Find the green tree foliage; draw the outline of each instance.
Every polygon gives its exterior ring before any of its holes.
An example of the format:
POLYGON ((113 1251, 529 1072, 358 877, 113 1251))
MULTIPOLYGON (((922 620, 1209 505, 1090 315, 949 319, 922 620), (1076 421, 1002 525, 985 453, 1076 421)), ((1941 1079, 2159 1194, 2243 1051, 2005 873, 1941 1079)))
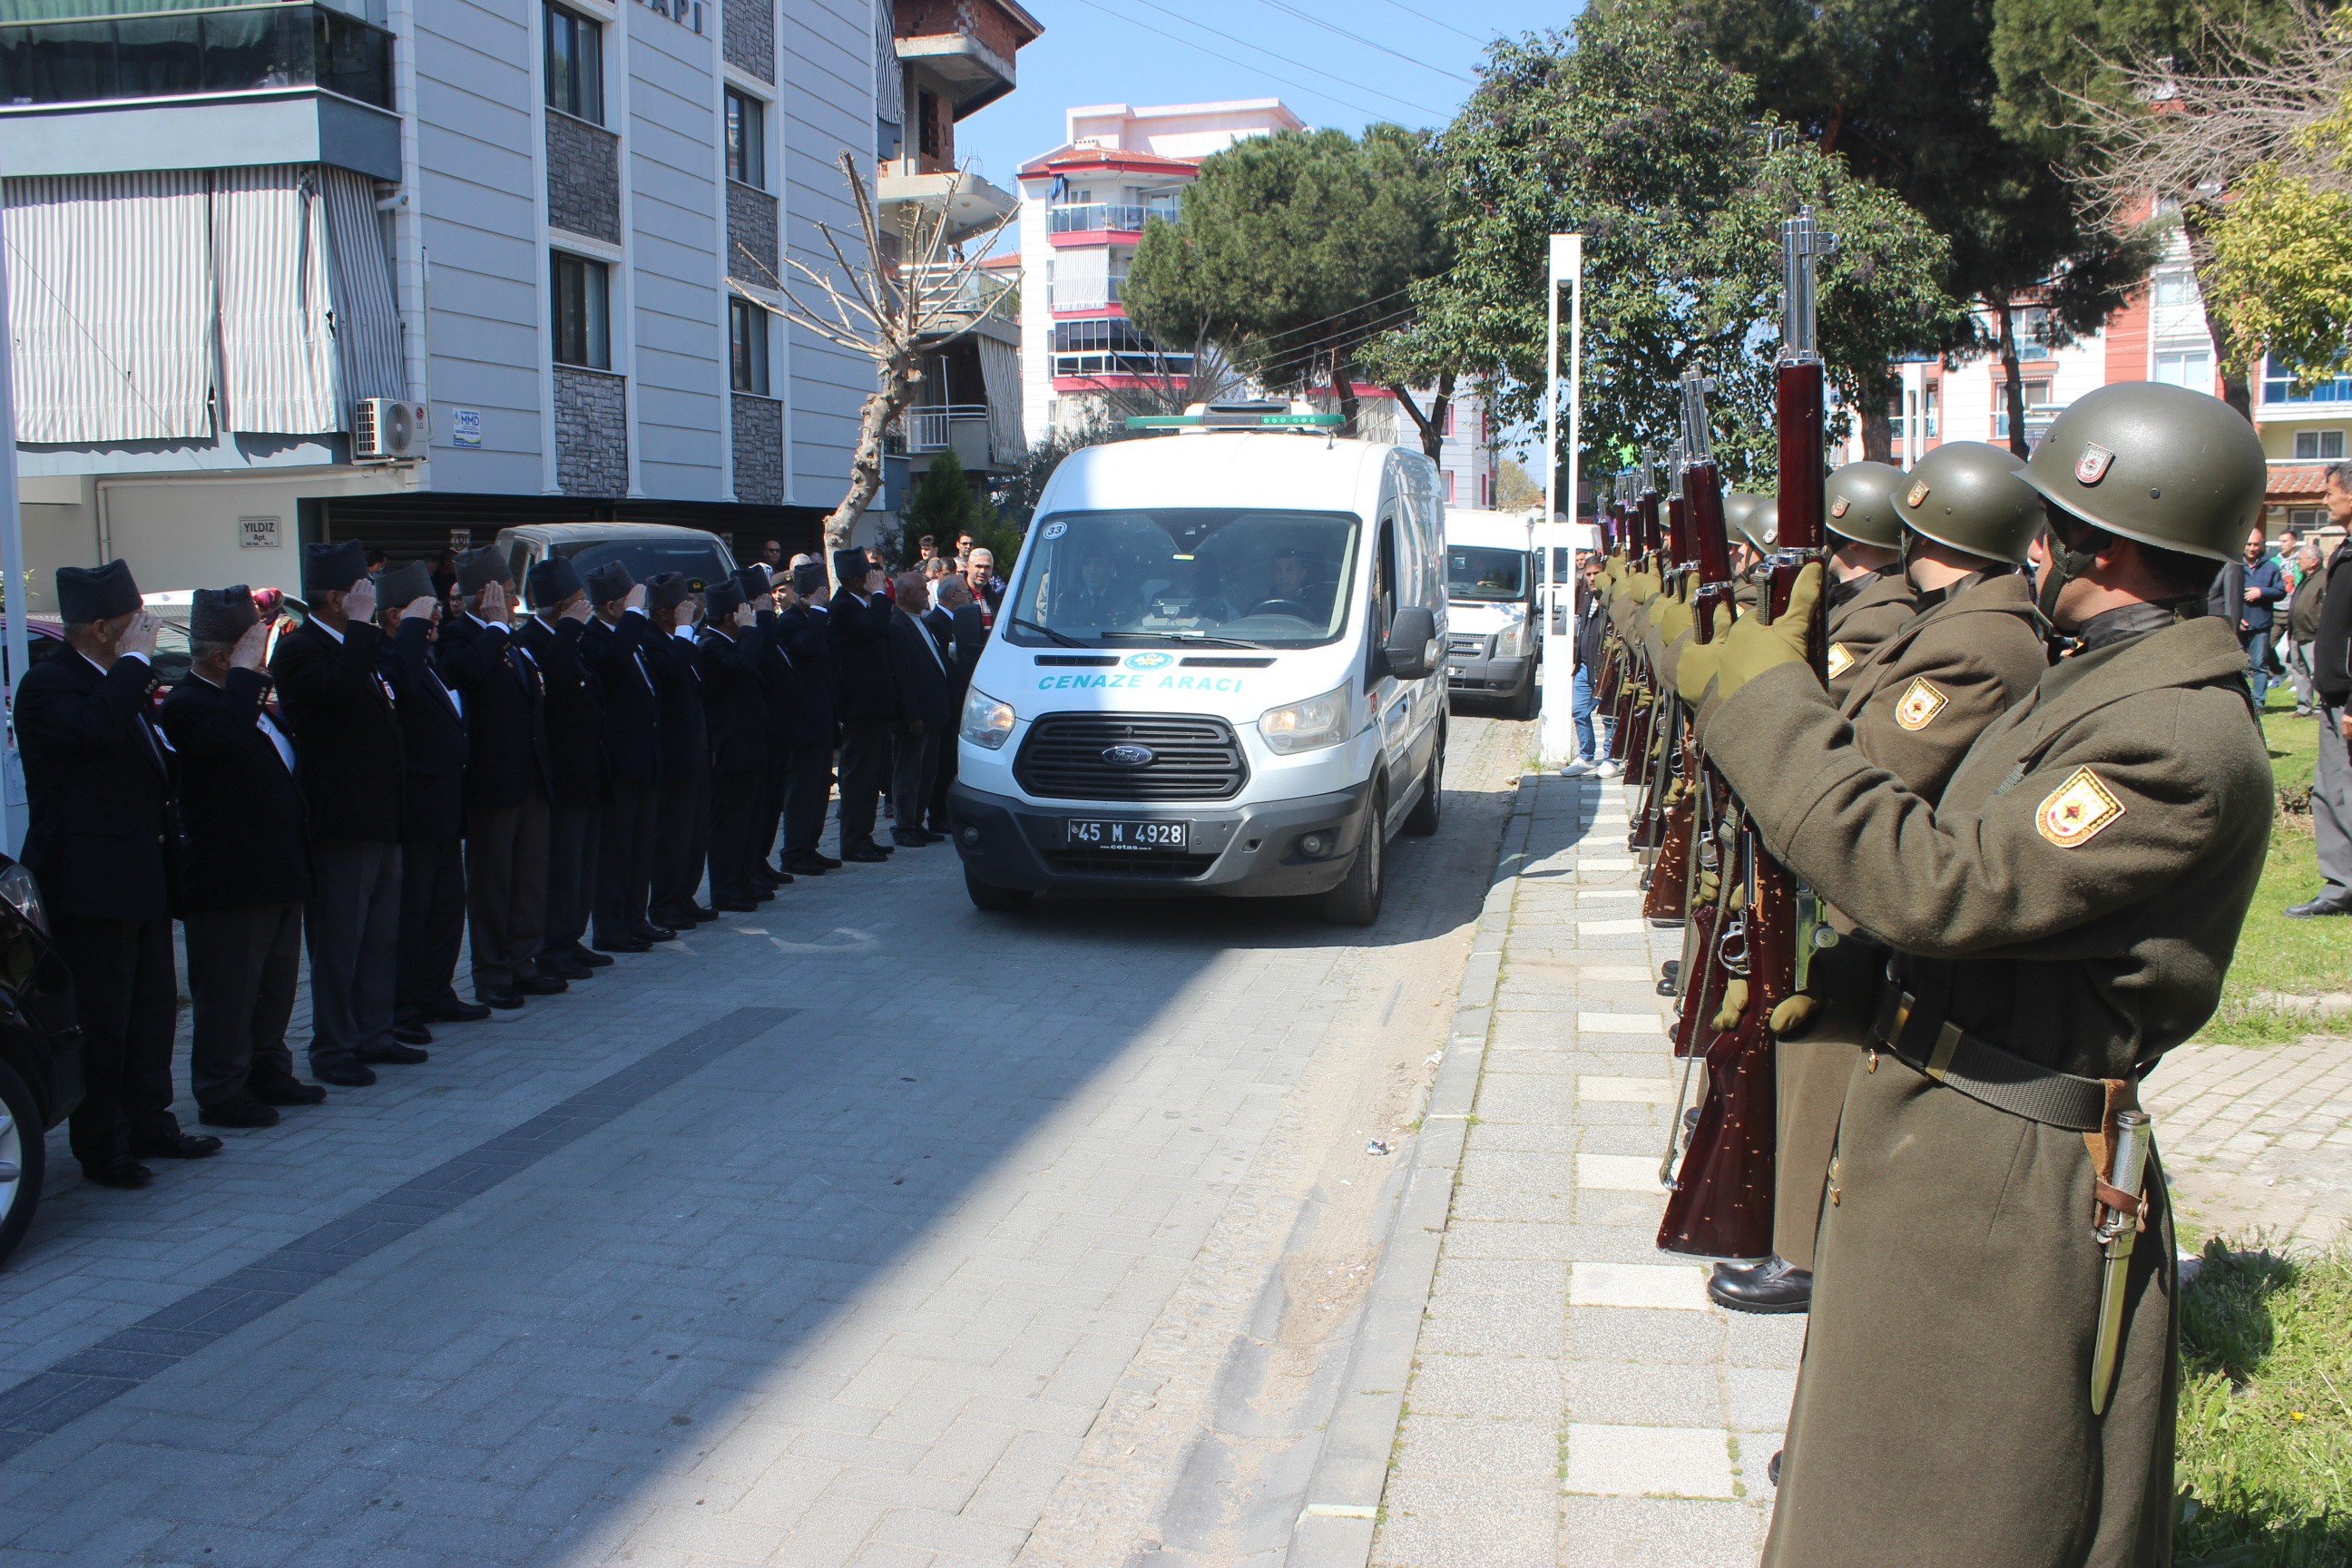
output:
MULTIPOLYGON (((1859 178, 1898 195, 1946 237, 1950 247, 1949 292, 1983 310, 1956 316, 1939 348, 1960 355, 1994 352, 2002 359, 2015 447, 2024 452, 2023 398, 2014 311, 2026 301, 2049 309, 2043 340, 2057 343, 2100 328, 2147 269, 2147 247, 2087 216, 2053 160, 2057 147, 2026 122, 2028 111, 2002 102, 1995 63, 1996 16, 2004 0, 1691 0, 1691 8, 1717 56, 1751 77, 1757 107, 1788 121, 1824 153, 1835 153, 1859 178)), ((2165 0, 2049 0, 2051 10, 2144 9, 2165 0)), ((1878 427, 1890 394, 1883 391, 1864 405, 1878 427)), ((1872 428, 1870 447, 1884 456, 1880 428, 1872 428)))
POLYGON ((932 454, 928 468, 916 479, 902 507, 898 548, 893 552, 902 563, 913 558, 913 543, 927 534, 939 541, 943 553, 951 551, 954 539, 962 532, 979 533, 993 514, 982 505, 959 458, 951 449, 932 454))
POLYGON ((1959 309, 1940 286, 1949 260, 1947 243, 1898 197, 1853 178, 1837 159, 1755 122, 1753 83, 1710 55, 1703 33, 1658 0, 1593 0, 1570 37, 1542 35, 1494 45, 1476 91, 1438 145, 1463 198, 1449 226, 1459 260, 1449 277, 1416 289, 1422 315, 1409 333, 1445 346, 1468 368, 1505 375, 1498 413, 1506 419, 1538 418, 1546 362, 1547 235, 1577 231, 1585 235, 1584 439, 1588 468, 1616 467, 1610 455, 1630 447, 1665 447, 1678 429, 1679 376, 1694 367, 1715 377, 1718 455, 1740 482, 1772 482, 1771 363, 1777 348, 1780 285, 1780 221, 1807 204, 1841 246, 1820 268, 1822 345, 1832 381, 1848 404, 1880 395, 1887 359, 1945 340, 1959 309))
POLYGON ((2326 190, 2267 164, 2256 166, 2238 182, 2232 201, 2209 235, 2211 258, 2205 276, 2207 310, 2224 322, 2237 359, 2226 368, 2243 378, 2264 349, 2282 364, 2295 367, 2307 383, 2335 374, 2347 363, 2347 343, 2352 343, 2352 195, 2326 190))
MULTIPOLYGON (((1270 387, 1301 388, 1328 381, 1353 430, 1359 412, 1355 384, 1368 374, 1365 346, 1410 313, 1410 286, 1444 273, 1452 260, 1443 225, 1447 197, 1445 175, 1422 135, 1393 125, 1373 125, 1360 141, 1336 129, 1249 138, 1204 160, 1174 222, 1155 218, 1146 226, 1124 288, 1129 311, 1162 342, 1219 342, 1236 366, 1270 387)), ((1415 361, 1380 365, 1382 375, 1453 370, 1415 361)), ((1443 410, 1412 406, 1427 440, 1443 410)))

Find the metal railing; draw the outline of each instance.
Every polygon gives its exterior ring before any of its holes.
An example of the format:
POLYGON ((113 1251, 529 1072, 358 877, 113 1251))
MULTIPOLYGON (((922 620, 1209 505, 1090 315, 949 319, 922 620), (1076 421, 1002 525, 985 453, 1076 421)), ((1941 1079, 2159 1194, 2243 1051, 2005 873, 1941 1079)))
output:
POLYGON ((1066 204, 1050 208, 1050 231, 1055 233, 1107 231, 1140 233, 1150 216, 1159 216, 1172 222, 1179 216, 1179 203, 1171 201, 1137 205, 1109 204, 1066 204))
POLYGON ((986 405, 921 405, 908 412, 908 448, 912 453, 929 453, 947 449, 950 443, 950 426, 957 421, 986 422, 991 415, 986 405))
POLYGON ((976 319, 1003 310, 1009 314, 1008 300, 1018 286, 1018 277, 993 271, 967 270, 962 264, 949 262, 922 267, 909 265, 903 269, 903 277, 916 290, 920 310, 927 317, 939 312, 976 319))

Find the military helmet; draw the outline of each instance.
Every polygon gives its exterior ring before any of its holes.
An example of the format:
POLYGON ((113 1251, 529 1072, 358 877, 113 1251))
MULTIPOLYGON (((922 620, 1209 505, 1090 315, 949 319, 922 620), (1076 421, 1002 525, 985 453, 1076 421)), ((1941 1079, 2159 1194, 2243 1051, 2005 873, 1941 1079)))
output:
POLYGON ((2168 384, 2131 382, 2105 384, 2075 399, 2054 421, 2020 478, 2051 502, 2104 531, 2154 546, 2222 561, 2236 560, 2263 506, 2267 476, 2263 448, 2248 421, 2217 397, 2168 384))
POLYGON ((1759 552, 1769 552, 1777 534, 1777 507, 1773 497, 1745 492, 1728 492, 1722 498, 1725 519, 1736 542, 1743 541, 1759 552))
POLYGON ((1832 473, 1826 482, 1826 526, 1831 532, 1854 542, 1891 548, 1900 544, 1902 521, 1896 515, 1895 499, 1905 489, 1902 471, 1888 464, 1868 459, 1844 465, 1832 473))
POLYGON ((2028 548, 2045 522, 2041 497, 2018 477, 2026 464, 2006 448, 1972 440, 1943 443, 1929 452, 1910 472, 1898 509, 1903 525, 1924 537, 1969 554, 2016 563, 2026 562, 2028 548))

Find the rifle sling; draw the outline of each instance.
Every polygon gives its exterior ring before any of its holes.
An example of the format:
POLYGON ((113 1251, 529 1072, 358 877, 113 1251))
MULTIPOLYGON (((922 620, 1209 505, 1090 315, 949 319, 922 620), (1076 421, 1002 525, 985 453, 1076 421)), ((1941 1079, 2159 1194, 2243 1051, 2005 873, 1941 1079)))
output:
POLYGON ((2069 1074, 2037 1064, 1969 1033, 1949 1021, 1919 1011, 1914 994, 1890 982, 1882 995, 1870 1037, 1915 1070, 1995 1109, 2046 1125, 2084 1132, 2098 1132, 2106 1126, 2110 1089, 2105 1080, 2069 1074))

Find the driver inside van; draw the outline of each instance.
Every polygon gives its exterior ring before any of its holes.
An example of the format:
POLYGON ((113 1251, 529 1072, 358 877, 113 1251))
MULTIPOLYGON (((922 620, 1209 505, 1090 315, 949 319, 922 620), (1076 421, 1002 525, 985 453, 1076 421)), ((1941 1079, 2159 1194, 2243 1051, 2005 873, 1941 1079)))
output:
POLYGON ((1272 560, 1272 574, 1266 598, 1253 613, 1265 612, 1272 605, 1277 614, 1286 609, 1299 618, 1316 622, 1328 622, 1335 585, 1310 583, 1307 558, 1297 549, 1286 547, 1276 552, 1272 560))
POLYGON ((1124 626, 1134 616, 1133 601, 1118 583, 1116 564, 1108 553, 1096 550, 1085 555, 1080 565, 1080 582, 1065 605, 1061 620, 1064 625, 1104 628, 1124 626))

